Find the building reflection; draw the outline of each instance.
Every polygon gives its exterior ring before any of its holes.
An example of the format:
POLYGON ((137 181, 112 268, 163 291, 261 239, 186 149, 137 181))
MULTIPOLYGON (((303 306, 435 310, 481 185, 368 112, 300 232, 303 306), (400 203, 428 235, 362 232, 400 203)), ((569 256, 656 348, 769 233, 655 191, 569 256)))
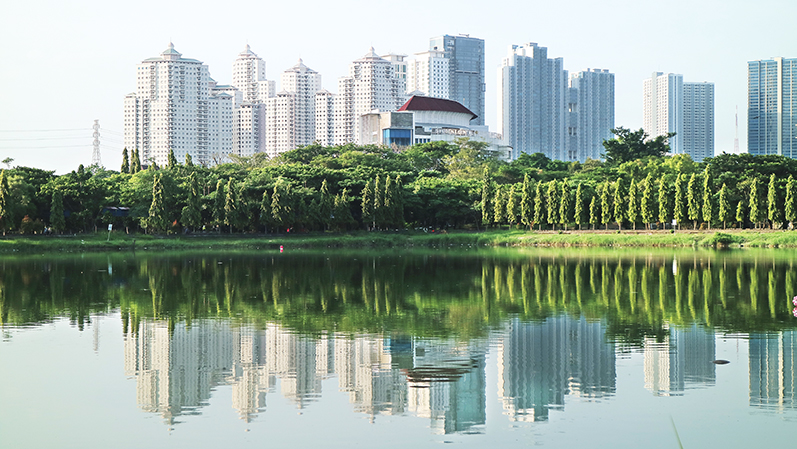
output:
POLYGON ((797 331, 782 331, 771 334, 751 334, 749 340, 749 377, 750 389, 749 398, 751 406, 771 408, 782 410, 797 408, 796 392, 797 388, 797 370, 795 364, 795 351, 797 351, 797 331))
POLYGON ((644 366, 645 388, 656 395, 665 396, 682 395, 685 389, 710 386, 715 384, 715 366, 712 362, 716 357, 715 335, 712 329, 701 327, 696 324, 688 327, 669 328, 663 342, 650 337, 646 339, 644 349, 644 366))
POLYGON ((584 319, 573 319, 566 316, 559 316, 540 322, 523 322, 518 319, 510 320, 506 326, 505 333, 498 350, 499 394, 502 400, 505 414, 515 421, 539 421, 548 419, 549 409, 563 409, 565 395, 575 395, 590 398, 600 398, 615 391, 615 356, 613 345, 607 343, 601 323, 584 319))

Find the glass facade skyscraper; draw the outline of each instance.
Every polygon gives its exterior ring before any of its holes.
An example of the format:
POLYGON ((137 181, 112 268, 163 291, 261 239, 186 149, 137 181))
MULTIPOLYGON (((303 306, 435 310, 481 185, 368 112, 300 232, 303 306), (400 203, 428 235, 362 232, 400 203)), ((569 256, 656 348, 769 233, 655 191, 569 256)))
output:
POLYGON ((445 58, 449 60, 449 99, 460 102, 478 117, 472 120, 471 125, 484 125, 485 99, 485 77, 484 40, 464 35, 454 36, 444 35, 430 39, 430 51, 443 51, 445 58))
POLYGON ((781 155, 797 159, 797 58, 788 59, 778 57, 768 60, 748 61, 748 153, 755 155, 781 155))

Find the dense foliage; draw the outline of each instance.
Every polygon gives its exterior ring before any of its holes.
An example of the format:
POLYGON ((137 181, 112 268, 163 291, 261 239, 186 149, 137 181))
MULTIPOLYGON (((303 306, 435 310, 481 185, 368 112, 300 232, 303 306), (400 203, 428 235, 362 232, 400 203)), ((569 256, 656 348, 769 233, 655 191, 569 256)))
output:
POLYGON ((211 167, 195 166, 189 158, 182 164, 172 157, 165 167, 148 166, 142 170, 138 151, 125 152, 120 172, 93 166, 59 176, 49 171, 20 166, 0 171, 0 229, 17 233, 61 232, 74 233, 104 229, 109 223, 132 232, 165 233, 194 232, 293 232, 364 229, 437 228, 479 229, 485 227, 525 226, 530 229, 607 228, 667 228, 671 220, 689 227, 792 227, 795 217, 794 177, 797 173, 797 161, 779 156, 721 155, 697 164, 686 155, 662 156, 662 139, 644 142, 640 133, 617 128, 617 138, 606 142, 607 161, 589 160, 583 163, 554 161, 539 153, 525 154, 510 163, 497 160, 477 142, 462 139, 453 143, 437 142, 418 145, 400 151, 384 147, 350 145, 334 147, 311 145, 269 159, 261 154, 211 167))

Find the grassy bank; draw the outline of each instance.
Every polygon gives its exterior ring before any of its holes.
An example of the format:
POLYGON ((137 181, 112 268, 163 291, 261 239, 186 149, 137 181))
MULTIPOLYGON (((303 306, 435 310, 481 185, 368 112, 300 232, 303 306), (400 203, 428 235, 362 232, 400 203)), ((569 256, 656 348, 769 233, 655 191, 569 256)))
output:
POLYGON ((85 234, 73 236, 8 236, 0 240, 0 252, 62 252, 150 250, 155 251, 172 250, 277 249, 281 246, 288 248, 320 248, 333 247, 366 248, 457 246, 467 245, 488 246, 531 246, 578 247, 774 247, 797 248, 797 232, 787 231, 754 231, 750 230, 708 231, 681 231, 672 233, 667 231, 545 231, 491 230, 482 232, 457 232, 427 233, 405 232, 360 232, 344 234, 256 235, 223 235, 170 236, 130 235, 122 233, 112 233, 109 240, 107 234, 85 234))

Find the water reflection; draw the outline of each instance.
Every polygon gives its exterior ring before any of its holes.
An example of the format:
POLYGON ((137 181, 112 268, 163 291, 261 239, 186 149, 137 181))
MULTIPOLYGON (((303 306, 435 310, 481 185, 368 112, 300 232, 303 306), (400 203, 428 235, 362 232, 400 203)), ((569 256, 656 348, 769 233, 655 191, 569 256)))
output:
POLYGON ((795 353, 797 349, 797 332, 790 331, 771 334, 754 334, 750 336, 749 345, 750 405, 758 407, 771 408, 778 410, 789 409, 797 409, 797 368, 795 360, 795 353))

